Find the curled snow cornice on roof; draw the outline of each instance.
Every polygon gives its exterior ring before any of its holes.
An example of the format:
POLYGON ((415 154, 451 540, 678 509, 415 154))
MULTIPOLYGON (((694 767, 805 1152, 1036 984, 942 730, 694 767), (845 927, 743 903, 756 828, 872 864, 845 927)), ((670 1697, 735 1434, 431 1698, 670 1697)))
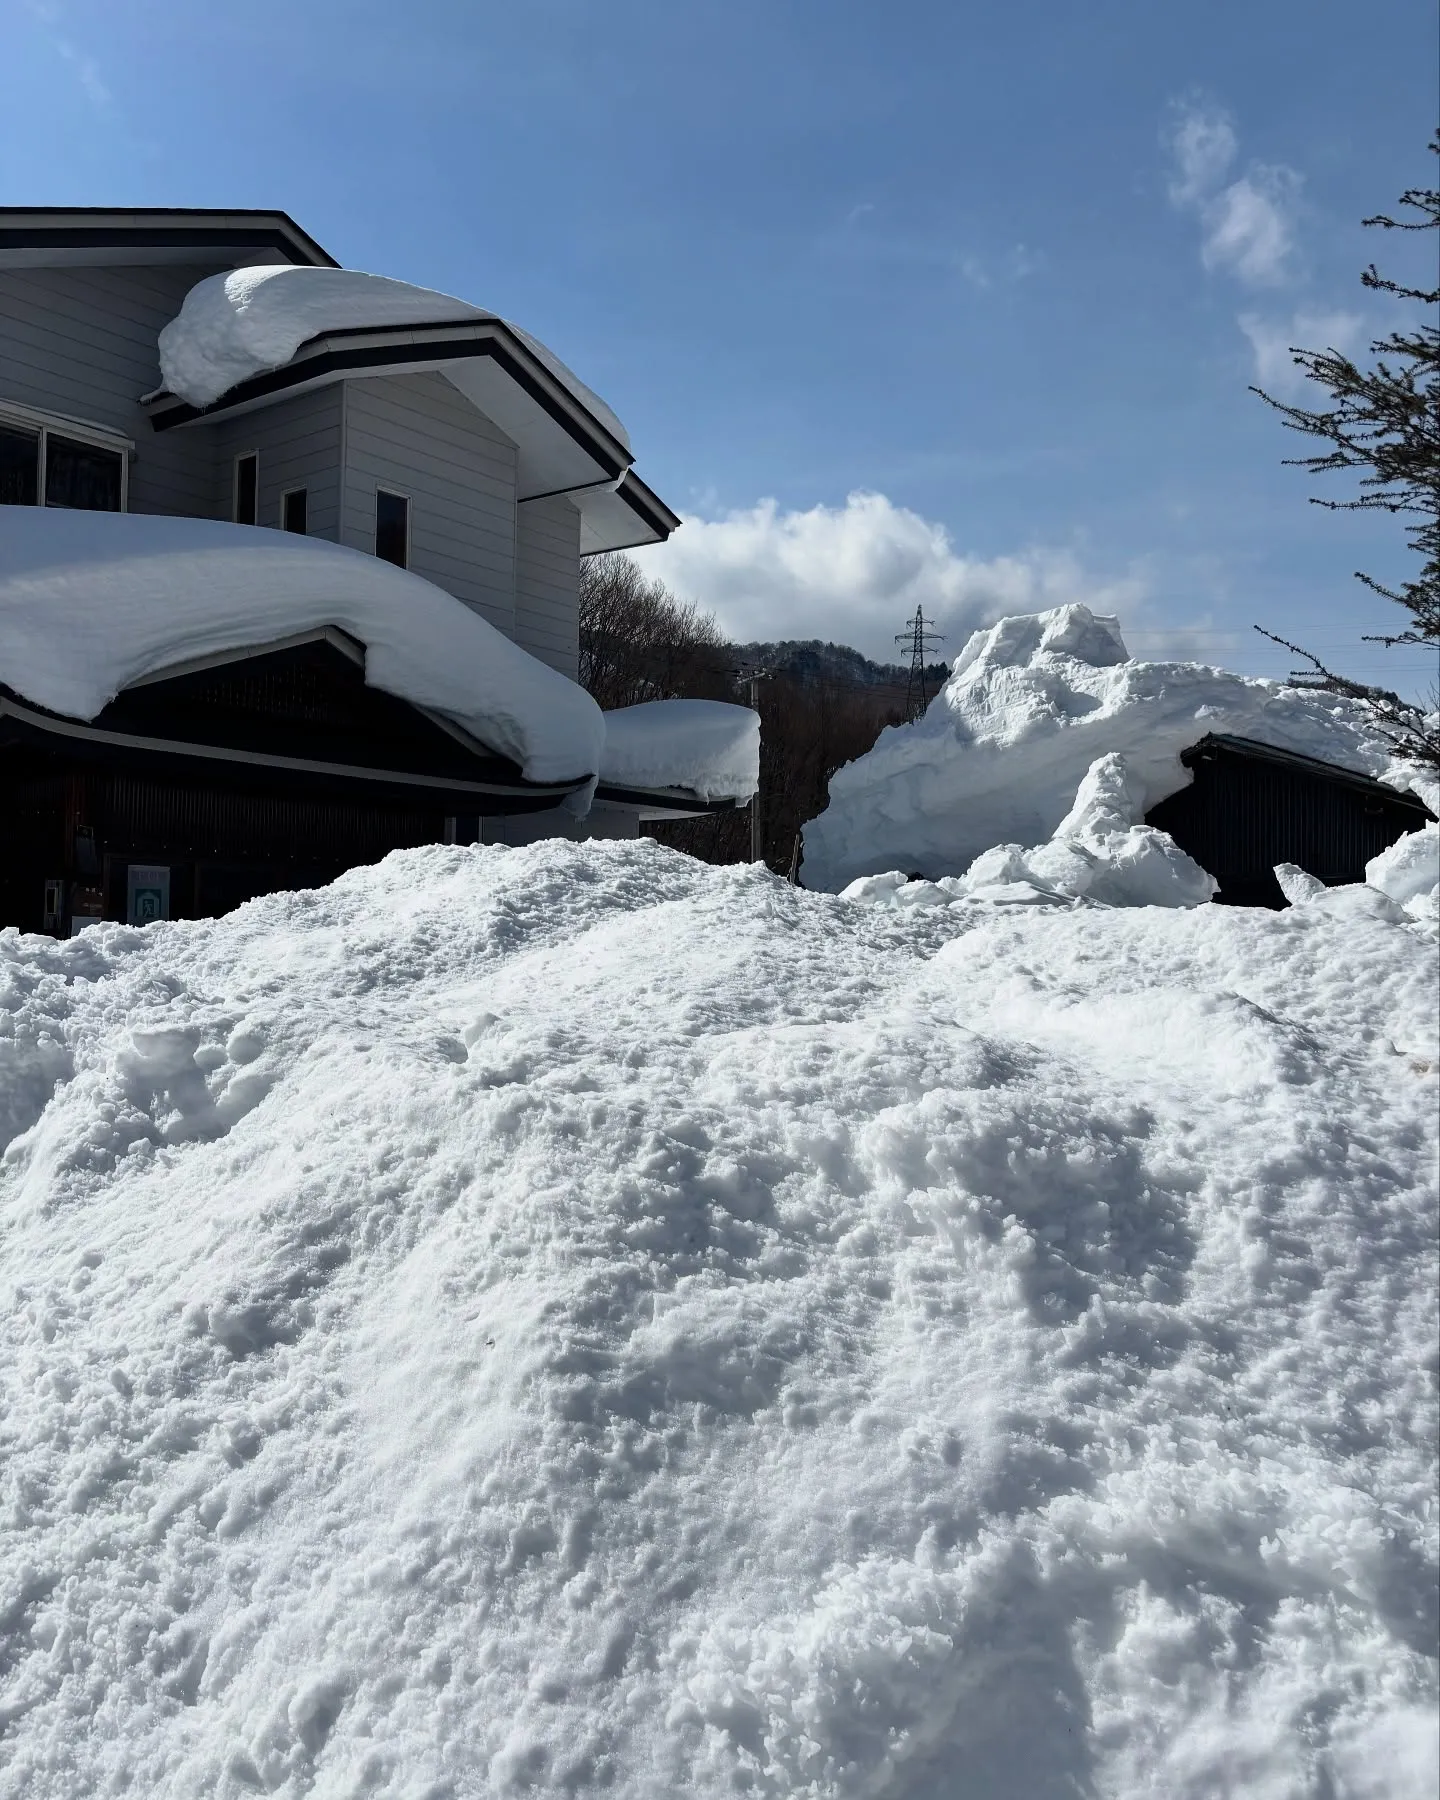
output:
POLYGON ((197 409, 211 406, 246 379, 283 367, 305 343, 327 333, 487 321, 505 325, 546 370, 630 456, 630 436, 615 412, 542 342, 493 312, 445 294, 387 277, 343 269, 284 266, 249 266, 207 277, 188 292, 178 315, 159 334, 159 355, 165 388, 197 409))

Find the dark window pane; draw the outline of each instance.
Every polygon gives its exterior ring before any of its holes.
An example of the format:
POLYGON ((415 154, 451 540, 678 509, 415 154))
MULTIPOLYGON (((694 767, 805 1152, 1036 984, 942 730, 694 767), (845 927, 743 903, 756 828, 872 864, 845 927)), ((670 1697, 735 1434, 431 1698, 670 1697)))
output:
POLYGON ((303 488, 285 494, 282 503, 282 526, 284 530, 304 534, 307 530, 307 492, 303 488))
POLYGON ((246 454, 236 458, 235 487, 235 522, 248 525, 255 525, 257 521, 257 501, 258 459, 255 454, 246 454))
POLYGON ((0 424, 0 504, 33 505, 38 501, 39 434, 0 424))
POLYGON ((406 569, 408 562, 408 498, 377 489, 376 501, 375 556, 406 569))
POLYGON ((45 490, 47 506, 90 510, 119 511, 121 507, 122 459, 119 454, 49 433, 47 437, 45 490))

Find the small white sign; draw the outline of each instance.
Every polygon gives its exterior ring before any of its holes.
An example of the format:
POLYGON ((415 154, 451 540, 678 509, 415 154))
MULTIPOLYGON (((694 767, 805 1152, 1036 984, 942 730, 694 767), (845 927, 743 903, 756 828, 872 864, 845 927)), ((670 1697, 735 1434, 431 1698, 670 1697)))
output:
POLYGON ((170 869, 166 866, 155 866, 132 864, 128 868, 127 887, 127 921, 133 925, 142 925, 170 918, 170 869))

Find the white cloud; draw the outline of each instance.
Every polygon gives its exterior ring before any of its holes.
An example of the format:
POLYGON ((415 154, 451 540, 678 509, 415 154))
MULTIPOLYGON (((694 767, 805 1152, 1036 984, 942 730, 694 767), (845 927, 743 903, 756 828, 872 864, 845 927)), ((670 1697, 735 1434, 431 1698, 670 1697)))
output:
POLYGON ((1173 205, 1197 213, 1202 229, 1201 255, 1205 268, 1224 271, 1250 286, 1278 286, 1291 276, 1295 244, 1295 216, 1302 178, 1284 164, 1254 164, 1233 182, 1225 182, 1238 151, 1238 140, 1228 115, 1205 102, 1191 101, 1175 106, 1164 139, 1173 165, 1169 191, 1173 205))
POLYGON ((1210 195, 1219 187, 1237 154, 1238 144, 1233 126, 1224 112, 1192 102, 1173 106, 1166 137, 1174 168, 1169 190, 1172 201, 1179 206, 1191 205, 1210 195))
POLYGON ((98 66, 94 59, 78 50, 59 28, 62 22, 60 9, 54 0, 26 0, 28 8, 41 27, 53 50, 72 67, 79 83, 92 103, 98 108, 108 107, 112 97, 100 74, 98 66))
POLYGON ((1224 189, 1203 207, 1204 236, 1201 256, 1206 268, 1226 270, 1250 286, 1280 285, 1289 277, 1294 247, 1293 210, 1302 179, 1284 165, 1257 165, 1246 175, 1224 189))
POLYGON ((1252 348, 1256 381, 1261 386, 1283 398, 1305 392, 1308 379, 1294 363, 1291 353, 1292 345, 1314 350, 1332 348, 1351 355, 1359 341, 1363 320, 1360 314, 1342 310, 1324 311, 1296 311, 1288 321, 1267 318, 1252 312, 1241 314, 1238 321, 1252 348))
POLYGON ((645 570, 716 616, 734 642, 816 638, 850 644, 881 661, 897 659, 893 638, 919 605, 946 636, 938 654, 954 657, 972 630, 999 617, 1082 601, 1103 612, 1132 611, 1145 601, 1148 584, 1137 572, 1106 580, 1088 573, 1071 551, 1035 548, 986 560, 957 553, 945 528, 875 492, 852 492, 842 506, 783 512, 773 498, 716 518, 688 517, 667 543, 636 553, 645 570))

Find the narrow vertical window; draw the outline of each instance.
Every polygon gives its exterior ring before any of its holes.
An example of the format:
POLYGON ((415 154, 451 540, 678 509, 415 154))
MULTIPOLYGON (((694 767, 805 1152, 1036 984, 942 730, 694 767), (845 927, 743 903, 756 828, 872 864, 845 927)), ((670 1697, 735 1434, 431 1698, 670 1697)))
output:
POLYGON ((0 504, 21 505, 37 505, 39 496, 39 433, 28 431, 21 427, 0 424, 0 504))
POLYGON ((305 534, 307 530, 307 491, 303 488, 289 491, 283 495, 281 524, 284 530, 301 534, 305 534))
POLYGON ((408 498, 385 490, 376 490, 375 555, 403 569, 408 567, 408 498))
POLYGON ((254 526, 258 519, 258 453, 251 452, 236 456, 234 474, 234 522, 254 526))

